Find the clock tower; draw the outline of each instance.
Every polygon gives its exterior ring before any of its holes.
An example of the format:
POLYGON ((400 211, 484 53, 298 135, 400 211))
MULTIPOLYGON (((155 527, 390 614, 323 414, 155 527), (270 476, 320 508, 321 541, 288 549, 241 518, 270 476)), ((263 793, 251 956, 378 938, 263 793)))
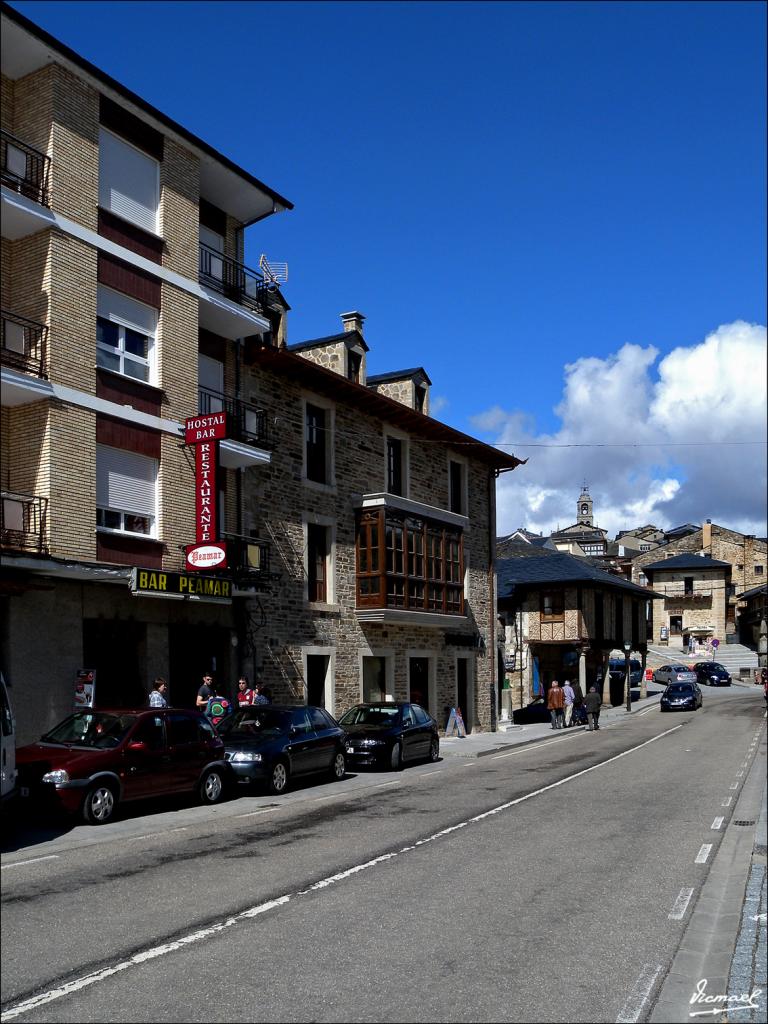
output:
POLYGON ((592 527, 593 525, 593 503, 588 491, 586 483, 584 483, 581 494, 577 502, 577 523, 592 527))

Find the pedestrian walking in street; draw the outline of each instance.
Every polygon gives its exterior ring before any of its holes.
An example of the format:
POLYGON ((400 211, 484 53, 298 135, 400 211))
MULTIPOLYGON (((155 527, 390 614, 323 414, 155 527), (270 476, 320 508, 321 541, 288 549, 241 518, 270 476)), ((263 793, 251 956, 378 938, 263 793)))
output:
POLYGON ((601 695, 593 685, 590 689, 584 701, 587 713, 589 731, 599 730, 599 718, 602 701, 601 695))
POLYGON ((547 696, 547 707, 551 715, 552 729, 562 729, 564 726, 564 709, 565 701, 562 689, 561 689, 557 680, 553 680, 549 689, 547 696))
POLYGON ((572 726, 572 717, 574 709, 575 693, 571 685, 569 680, 565 680, 563 687, 563 694, 565 703, 564 714, 564 723, 566 729, 572 726))
POLYGON ((238 706, 241 707, 251 705, 255 703, 256 691, 250 687, 249 682, 246 676, 241 676, 238 681, 238 690, 236 696, 238 706))
POLYGON ((214 683, 212 675, 206 673, 203 677, 202 685, 200 687, 197 694, 196 703, 197 708, 205 713, 209 700, 215 695, 214 688, 214 683))
POLYGON ((159 708, 168 707, 167 692, 167 683, 165 679, 161 677, 157 677, 154 681, 149 698, 149 706, 159 708))

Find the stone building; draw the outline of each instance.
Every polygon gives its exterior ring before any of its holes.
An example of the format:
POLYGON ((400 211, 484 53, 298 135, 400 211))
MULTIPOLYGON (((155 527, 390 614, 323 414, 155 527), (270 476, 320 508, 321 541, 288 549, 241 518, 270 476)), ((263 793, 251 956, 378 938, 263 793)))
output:
POLYGON ((655 643, 681 641, 684 647, 690 638, 701 642, 714 638, 723 643, 726 633, 728 598, 730 590, 731 568, 730 563, 699 554, 681 554, 644 565, 644 573, 653 589, 661 596, 652 602, 652 636, 655 643))
POLYGON ((345 332, 284 347, 260 345, 250 353, 246 382, 254 400, 278 426, 269 472, 246 474, 242 485, 246 529, 270 543, 275 579, 264 602, 263 623, 252 644, 253 668, 280 697, 323 705, 336 715, 359 700, 410 699, 420 702, 443 724, 445 708, 460 704, 468 727, 490 729, 494 722, 496 620, 494 594, 495 477, 500 470, 513 469, 520 461, 424 415, 429 394, 385 394, 378 376, 372 386, 363 360, 349 373, 348 352, 369 352, 362 336, 363 314, 343 314, 345 332))
POLYGON ((605 703, 620 704, 624 698, 622 681, 610 678, 609 665, 612 650, 623 657, 629 644, 631 656, 640 658, 644 669, 647 652, 646 627, 647 603, 654 593, 595 567, 585 558, 522 543, 507 547, 510 557, 498 559, 498 611, 505 630, 503 700, 505 710, 509 713, 545 693, 553 679, 578 680, 586 694, 588 686, 601 682, 605 703))
POLYGON ((572 554, 600 557, 607 554, 608 548, 607 531, 596 525, 594 521, 593 501, 585 483, 576 504, 576 522, 569 526, 552 532, 550 539, 558 550, 572 554))
MULTIPOLYGON (((688 526, 666 533, 667 543, 661 547, 640 554, 632 560, 632 581, 642 585, 649 579, 646 570, 649 566, 664 559, 671 559, 683 554, 704 555, 713 560, 728 563, 730 570, 727 576, 724 598, 724 624, 718 638, 722 640, 730 636, 735 640, 738 629, 737 594, 747 591, 765 582, 768 557, 766 540, 743 534, 712 523, 709 519, 700 528, 688 526)), ((701 624, 716 626, 720 621, 719 616, 716 621, 701 624)))
MULTIPOLYGON (((242 337, 271 337, 281 314, 279 294, 242 263, 245 226, 291 206, 288 200, 7 6, 2 7, 2 422, 0 532, 3 554, 0 600, 4 676, 13 686, 20 741, 32 739, 71 710, 76 674, 83 668, 97 671, 96 696, 100 704, 143 704, 153 676, 167 676, 175 703, 190 704, 205 669, 230 677, 236 667, 232 638, 245 614, 244 599, 210 600, 206 594, 176 600, 141 597, 130 586, 134 566, 167 575, 184 569, 182 547, 194 539, 194 464, 183 444, 186 417, 226 408, 235 430, 220 446, 219 508, 224 531, 237 529, 237 481, 244 466, 257 473, 271 461, 264 415, 242 397, 236 375, 242 337)), ((248 548, 232 543, 233 566, 246 580, 263 574, 241 559, 248 548)))

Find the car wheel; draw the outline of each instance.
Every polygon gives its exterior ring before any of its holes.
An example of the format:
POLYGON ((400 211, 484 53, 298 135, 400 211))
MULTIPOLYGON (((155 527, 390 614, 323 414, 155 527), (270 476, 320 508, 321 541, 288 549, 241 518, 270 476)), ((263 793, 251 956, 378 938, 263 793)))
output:
POLYGON ((289 778, 289 770, 285 762, 281 761, 277 761, 272 767, 268 781, 268 788, 271 793, 277 795, 281 794, 287 789, 289 778))
POLYGON ((334 756, 331 766, 331 776, 333 781, 339 781, 344 778, 346 771, 346 761, 344 753, 340 751, 337 751, 334 756))
POLYGON ((110 821, 114 816, 118 802, 113 785, 106 783, 97 783, 88 790, 83 805, 82 812, 84 820, 88 823, 94 825, 101 825, 110 821))
POLYGON ((199 797, 202 804, 211 805, 217 803, 223 798, 224 792, 224 782, 221 774, 218 770, 210 769, 203 774, 199 784, 199 797))
POLYGON ((432 737, 430 744, 429 761, 434 763, 440 760, 439 746, 439 739, 436 737, 432 737))
POLYGON ((399 742, 395 742, 392 748, 390 759, 390 766, 393 771, 398 771, 402 769, 403 765, 402 747, 399 742))

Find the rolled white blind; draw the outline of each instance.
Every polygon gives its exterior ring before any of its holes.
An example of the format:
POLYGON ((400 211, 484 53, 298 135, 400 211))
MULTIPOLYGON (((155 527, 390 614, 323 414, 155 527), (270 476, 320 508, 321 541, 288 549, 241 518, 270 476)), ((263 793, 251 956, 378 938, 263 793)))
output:
POLYGON ((125 450, 97 445, 96 474, 97 506, 144 516, 154 516, 156 511, 156 484, 158 464, 156 460, 125 450))
POLYGON ((157 161, 102 128, 99 134, 100 167, 99 176, 99 202, 102 207, 127 220, 152 232, 156 232, 159 195, 159 165, 157 161))
POLYGON ((97 291, 97 315, 118 322, 152 338, 155 336, 157 327, 157 311, 152 307, 131 298, 121 293, 100 285, 97 291))

